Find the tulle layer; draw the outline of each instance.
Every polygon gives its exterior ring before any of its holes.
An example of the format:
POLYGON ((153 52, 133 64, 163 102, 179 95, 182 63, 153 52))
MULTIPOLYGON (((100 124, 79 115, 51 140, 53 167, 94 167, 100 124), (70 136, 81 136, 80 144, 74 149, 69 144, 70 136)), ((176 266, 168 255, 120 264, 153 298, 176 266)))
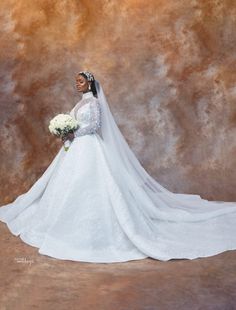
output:
POLYGON ((54 258, 99 263, 121 262, 149 257, 165 261, 172 259, 190 259, 215 255, 223 251, 236 249, 236 202, 214 202, 202 199, 199 195, 175 194, 168 191, 158 192, 142 183, 123 166, 115 171, 110 167, 105 150, 106 145, 98 134, 92 134, 75 138, 67 152, 62 147, 44 173, 27 192, 17 197, 15 201, 0 208, 0 220, 6 223, 11 232, 28 244, 38 248, 40 254, 47 255, 54 258))

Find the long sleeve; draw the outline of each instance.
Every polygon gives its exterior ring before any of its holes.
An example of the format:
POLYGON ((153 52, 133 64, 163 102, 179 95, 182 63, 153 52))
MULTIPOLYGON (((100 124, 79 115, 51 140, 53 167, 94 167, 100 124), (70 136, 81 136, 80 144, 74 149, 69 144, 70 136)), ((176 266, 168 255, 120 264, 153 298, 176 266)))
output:
POLYGON ((99 102, 95 101, 94 101, 92 102, 91 102, 86 110, 85 115, 83 116, 86 120, 86 125, 83 126, 74 131, 74 136, 77 137, 89 134, 95 133, 101 126, 101 108, 99 102))

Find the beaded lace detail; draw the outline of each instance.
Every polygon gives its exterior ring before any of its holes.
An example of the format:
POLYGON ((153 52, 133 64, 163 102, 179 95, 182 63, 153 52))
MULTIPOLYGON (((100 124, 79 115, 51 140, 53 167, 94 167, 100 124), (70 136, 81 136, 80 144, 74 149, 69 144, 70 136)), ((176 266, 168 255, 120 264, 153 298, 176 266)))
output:
POLYGON ((74 117, 79 121, 80 127, 76 130, 74 132, 74 136, 76 137, 83 136, 83 135, 96 133, 101 126, 101 107, 99 102, 98 99, 89 93, 84 93, 83 97, 79 103, 74 107, 70 113, 70 115, 74 117))

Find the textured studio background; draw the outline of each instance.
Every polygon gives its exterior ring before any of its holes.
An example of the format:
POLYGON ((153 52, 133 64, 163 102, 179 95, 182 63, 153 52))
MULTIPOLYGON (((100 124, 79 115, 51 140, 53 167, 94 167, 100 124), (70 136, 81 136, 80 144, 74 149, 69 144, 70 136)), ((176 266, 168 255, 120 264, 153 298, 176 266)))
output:
POLYGON ((236 201, 236 13, 236 2, 228 0, 168 0, 109 0, 2 0, 0 4, 1 25, 0 74, 0 93, 1 121, 0 140, 1 180, 0 195, 2 204, 9 202, 28 189, 42 174, 53 159, 61 146, 61 141, 53 137, 48 130, 48 122, 55 114, 68 111, 80 100, 80 94, 76 91, 75 74, 81 70, 90 70, 102 84, 109 101, 111 109, 121 131, 143 166, 158 182, 173 192, 199 194, 206 199, 215 200, 236 201))

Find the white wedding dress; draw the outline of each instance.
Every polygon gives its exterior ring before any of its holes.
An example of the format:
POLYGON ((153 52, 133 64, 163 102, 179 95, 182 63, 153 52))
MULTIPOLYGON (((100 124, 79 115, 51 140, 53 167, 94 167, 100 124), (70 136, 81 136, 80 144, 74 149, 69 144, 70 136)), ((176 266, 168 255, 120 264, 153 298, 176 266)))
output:
POLYGON ((107 146, 101 135, 101 112, 99 100, 93 96, 92 92, 84 93, 82 98, 71 111, 71 115, 80 120, 81 126, 77 131, 68 151, 62 146, 51 163, 41 176, 27 192, 19 196, 13 202, 0 207, 0 220, 6 223, 10 231, 29 245, 37 247, 40 254, 47 255, 54 258, 98 263, 122 262, 130 260, 143 259, 147 257, 165 261, 172 259, 192 259, 214 255, 224 251, 236 249, 236 202, 206 201, 197 195, 171 193, 167 190, 158 192, 146 188, 134 178, 132 174, 121 167, 116 167, 122 176, 122 182, 118 181, 118 174, 113 173, 108 158, 104 155, 107 146))

